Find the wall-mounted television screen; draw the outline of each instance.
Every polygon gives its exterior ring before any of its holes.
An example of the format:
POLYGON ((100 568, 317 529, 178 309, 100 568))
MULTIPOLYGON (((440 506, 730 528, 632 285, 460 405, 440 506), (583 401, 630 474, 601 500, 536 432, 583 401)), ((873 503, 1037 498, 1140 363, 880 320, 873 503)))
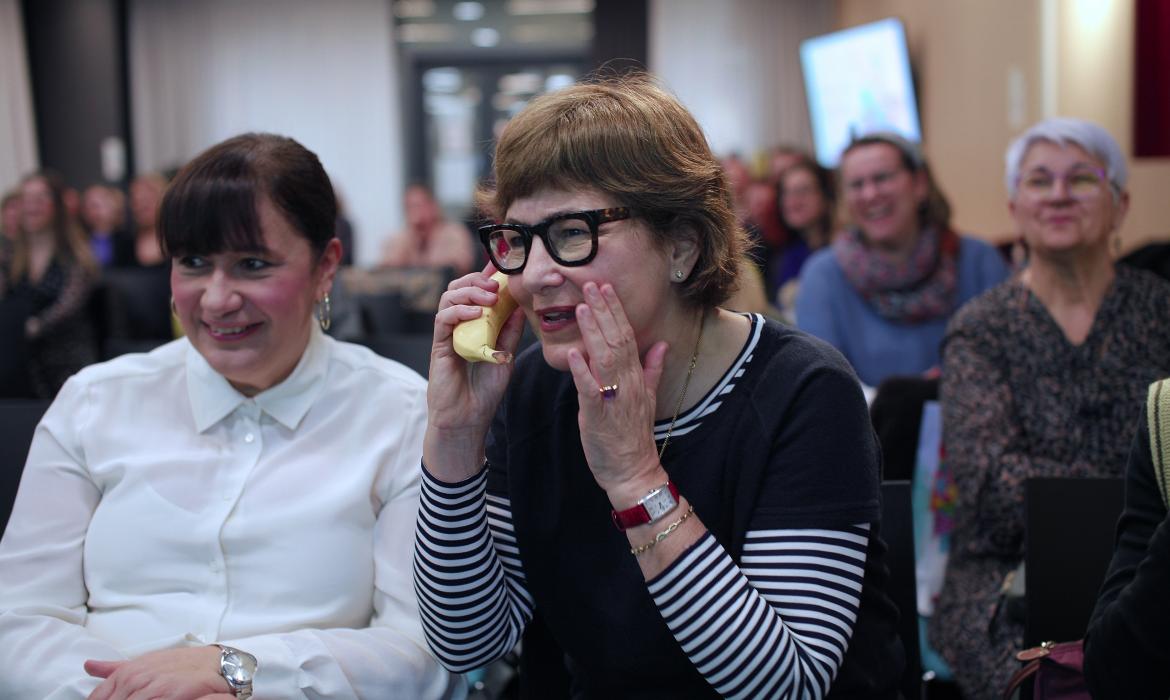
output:
POLYGON ((903 24, 897 19, 889 18, 802 41, 800 53, 817 159, 825 167, 836 167, 841 153, 853 137, 878 130, 894 131, 916 142, 921 142, 921 131, 903 24))

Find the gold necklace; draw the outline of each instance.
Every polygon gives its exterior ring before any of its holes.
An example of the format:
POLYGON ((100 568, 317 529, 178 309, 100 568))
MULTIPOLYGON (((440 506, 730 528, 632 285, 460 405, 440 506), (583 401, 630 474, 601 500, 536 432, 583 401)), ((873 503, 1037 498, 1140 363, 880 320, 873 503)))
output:
POLYGON ((682 392, 676 404, 673 416, 662 445, 659 450, 658 455, 660 461, 668 443, 682 406, 697 363, 699 349, 704 330, 706 310, 701 313, 700 326, 698 336, 695 343, 688 371, 684 381, 682 392))

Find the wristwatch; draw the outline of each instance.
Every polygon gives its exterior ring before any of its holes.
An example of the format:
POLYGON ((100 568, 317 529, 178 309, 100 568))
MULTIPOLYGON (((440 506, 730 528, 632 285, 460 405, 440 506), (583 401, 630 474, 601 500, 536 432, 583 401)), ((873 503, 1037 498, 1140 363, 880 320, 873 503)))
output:
POLYGON ((621 511, 613 510, 611 514, 614 524, 621 532, 633 527, 656 522, 674 510, 679 505, 679 493, 674 483, 668 482, 652 490, 632 507, 621 511))
POLYGON ((221 650, 220 663, 220 672, 231 688, 238 700, 247 700, 252 696, 253 678, 258 666, 256 657, 244 651, 224 645, 216 644, 221 650))

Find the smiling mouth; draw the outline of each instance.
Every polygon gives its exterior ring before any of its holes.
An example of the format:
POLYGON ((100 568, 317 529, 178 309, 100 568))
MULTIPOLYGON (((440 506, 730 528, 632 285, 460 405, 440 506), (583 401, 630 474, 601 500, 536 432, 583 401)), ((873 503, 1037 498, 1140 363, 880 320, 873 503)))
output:
POLYGON ((230 326, 214 326, 210 324, 204 323, 204 326, 213 338, 220 341, 234 341, 242 339, 251 335, 254 331, 260 327, 260 323, 230 326))

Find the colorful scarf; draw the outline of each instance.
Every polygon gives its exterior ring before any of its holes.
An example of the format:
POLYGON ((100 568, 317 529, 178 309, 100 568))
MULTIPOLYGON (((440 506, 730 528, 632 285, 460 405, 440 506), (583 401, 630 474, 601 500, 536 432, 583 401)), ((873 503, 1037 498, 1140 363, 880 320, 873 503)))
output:
POLYGON ((958 235, 948 229, 939 234, 935 229, 924 229, 910 255, 903 260, 895 261, 873 252, 865 243, 860 230, 854 228, 842 232, 833 243, 834 256, 851 286, 885 319, 901 323, 918 323, 948 316, 955 308, 957 285, 957 260, 960 242, 958 235))

